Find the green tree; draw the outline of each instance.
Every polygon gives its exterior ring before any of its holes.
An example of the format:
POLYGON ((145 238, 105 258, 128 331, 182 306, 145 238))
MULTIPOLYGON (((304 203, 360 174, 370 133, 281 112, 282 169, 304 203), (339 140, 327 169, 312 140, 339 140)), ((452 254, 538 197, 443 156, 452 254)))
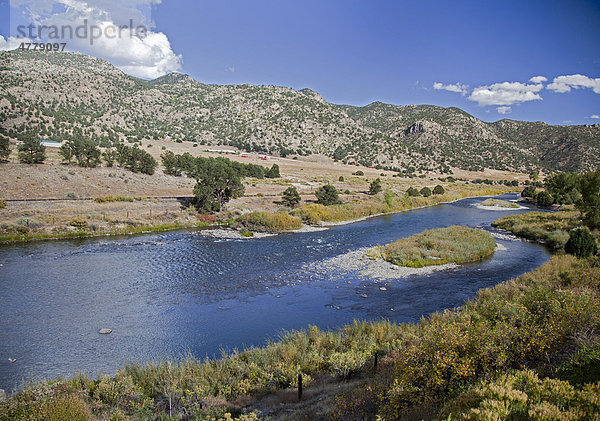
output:
POLYGON ((269 178, 280 178, 280 172, 279 167, 277 164, 273 164, 271 168, 265 172, 264 177, 269 178))
POLYGON ((337 189, 332 185, 327 184, 319 188, 315 193, 317 199, 317 203, 327 206, 341 203, 339 199, 339 195, 337 189))
POLYGON ((413 187, 411 187, 405 192, 411 197, 416 197, 420 195, 419 190, 413 187))
POLYGON ((436 195, 440 195, 445 193, 445 191, 444 187, 440 185, 436 185, 433 190, 433 194, 436 195))
POLYGON ((539 180, 539 170, 533 170, 529 173, 529 177, 531 181, 535 181, 534 182, 539 180))
POLYGON ((226 160, 198 158, 192 175, 196 180, 196 185, 194 188, 195 204, 198 210, 208 212, 220 211, 222 208, 230 199, 240 197, 244 192, 244 188, 239 173, 234 166, 228 165, 226 160))
POLYGON ((428 187, 424 187, 420 190, 420 194, 424 197, 428 197, 431 196, 432 193, 430 188, 428 187))
POLYGON ((561 204, 571 204, 576 202, 580 199, 580 195, 578 188, 580 178, 579 174, 566 172, 567 173, 558 173, 546 178, 544 184, 547 190, 554 198, 554 202, 561 204))
POLYGON ((82 167, 95 167, 100 163, 101 157, 101 151, 92 140, 82 138, 77 136, 67 141, 59 148, 59 153, 63 158, 64 161, 71 162, 72 158, 76 158, 78 165, 82 167))
POLYGON ((577 207, 581 212, 584 223, 591 229, 600 228, 600 171, 586 173, 581 176, 579 187, 581 194, 581 198, 577 202, 577 207))
POLYGON ((370 183, 369 192, 370 195, 375 195, 380 192, 382 191, 381 179, 377 178, 370 183))
POLYGON ((598 247, 595 238, 587 227, 578 227, 571 230, 569 234, 569 239, 565 245, 565 252, 572 254, 580 258, 585 258, 594 255, 598 252, 598 247))
POLYGON ((528 186, 524 188, 521 194, 522 197, 532 198, 535 197, 536 193, 536 188, 533 186, 528 186))
POLYGON ((19 160, 23 163, 32 164, 43 163, 46 158, 45 152, 46 148, 39 139, 36 139, 30 136, 28 136, 18 148, 18 154, 19 160))
POLYGON ((7 158, 10 154, 10 145, 9 138, 4 136, 0 135, 0 160, 3 160, 7 158))
POLYGON ((161 161, 164 168, 164 173, 168 175, 181 176, 181 170, 178 165, 178 157, 171 151, 165 151, 161 156, 161 161))
POLYGON ((536 202, 538 206, 544 207, 548 207, 552 205, 554 203, 554 199, 552 195, 546 191, 540 191, 536 196, 536 202))
POLYGON ((282 197, 282 202, 287 206, 291 208, 295 207, 301 200, 301 198, 295 186, 290 186, 283 192, 282 197))

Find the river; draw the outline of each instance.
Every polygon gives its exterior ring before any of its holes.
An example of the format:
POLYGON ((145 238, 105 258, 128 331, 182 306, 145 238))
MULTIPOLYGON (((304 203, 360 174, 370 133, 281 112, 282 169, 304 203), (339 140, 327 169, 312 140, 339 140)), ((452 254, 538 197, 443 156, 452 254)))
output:
POLYGON ((0 247, 0 388, 10 390, 22 386, 25 381, 69 376, 80 370, 91 375, 102 373, 112 374, 127 362, 178 358, 188 352, 198 357, 219 355, 221 350, 264 345, 268 339, 277 339, 283 330, 306 328, 310 324, 326 329, 335 329, 355 319, 377 320, 385 318, 398 322, 415 322, 423 315, 462 304, 476 295, 477 291, 534 269, 550 257, 543 247, 531 243, 507 239, 496 239, 503 247, 486 261, 428 275, 385 281, 366 279, 359 274, 334 271, 325 274, 312 268, 311 264, 363 247, 384 244, 426 229, 457 224, 491 230, 490 223, 501 216, 528 210, 493 211, 476 208, 483 198, 474 198, 443 205, 374 218, 317 232, 285 234, 255 239, 218 239, 205 237, 198 231, 183 231, 139 236, 39 242, 0 247), (112 328, 112 335, 99 335, 100 328, 112 328))

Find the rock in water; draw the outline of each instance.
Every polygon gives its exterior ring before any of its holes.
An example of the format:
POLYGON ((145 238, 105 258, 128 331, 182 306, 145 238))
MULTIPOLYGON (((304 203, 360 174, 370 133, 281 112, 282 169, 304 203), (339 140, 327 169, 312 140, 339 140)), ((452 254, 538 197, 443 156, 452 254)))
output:
POLYGON ((101 334, 108 334, 112 333, 112 330, 111 329, 103 328, 104 329, 100 329, 99 332, 101 334))

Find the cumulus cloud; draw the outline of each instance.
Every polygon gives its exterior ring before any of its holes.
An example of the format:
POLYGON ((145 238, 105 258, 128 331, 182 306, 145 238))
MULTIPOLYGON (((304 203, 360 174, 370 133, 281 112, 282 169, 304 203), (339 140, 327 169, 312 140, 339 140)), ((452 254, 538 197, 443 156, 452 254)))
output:
POLYGON ((22 35, 36 37, 53 42, 67 42, 66 49, 104 58, 125 72, 134 76, 150 79, 181 69, 182 56, 174 53, 167 35, 152 30, 153 23, 150 16, 150 5, 160 2, 156 0, 74 0, 11 0, 11 8, 17 7, 34 26, 33 33, 26 32, 22 35), (70 35, 79 27, 88 27, 86 36, 70 35), (48 39, 53 37, 52 28, 58 28, 62 39, 48 39), (68 28, 65 33, 62 28, 68 28))
POLYGON ((588 118, 595 119, 600 119, 600 115, 593 114, 595 115, 592 115, 588 118))
POLYGON ((590 88, 596 93, 600 94, 600 78, 592 78, 579 74, 572 75, 567 75, 555 77, 552 83, 548 84, 546 88, 559 93, 563 93, 571 91, 571 89, 590 88))
POLYGON ((539 84, 547 81, 548 80, 546 77, 542 76, 533 76, 529 81, 535 84, 539 84))
POLYGON ((503 114, 509 114, 513 111, 512 110, 510 106, 502 106, 497 108, 498 113, 503 114))
POLYGON ((526 84, 518 82, 505 82, 501 83, 497 83, 487 86, 478 87, 474 89, 468 99, 477 103, 481 106, 493 105, 504 106, 509 106, 514 104, 542 99, 538 92, 543 89, 543 84, 526 84))
POLYGON ((464 95, 467 93, 468 86, 459 83, 453 84, 443 85, 443 84, 439 82, 435 82, 432 87, 436 90, 446 90, 452 92, 460 93, 464 95))
POLYGON ((1 34, 0 37, 0 51, 4 51, 13 50, 19 47, 21 43, 25 42, 26 43, 30 42, 32 41, 27 38, 20 37, 20 38, 10 36, 6 38, 4 38, 1 34))

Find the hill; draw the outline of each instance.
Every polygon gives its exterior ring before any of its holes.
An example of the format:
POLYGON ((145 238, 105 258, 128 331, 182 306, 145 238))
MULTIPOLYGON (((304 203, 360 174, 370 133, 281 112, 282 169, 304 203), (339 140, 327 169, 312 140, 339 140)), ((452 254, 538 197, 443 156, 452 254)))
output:
POLYGON ((584 126, 551 126, 546 124, 504 120, 494 123, 486 123, 457 108, 445 108, 428 105, 396 106, 377 102, 363 107, 330 104, 311 89, 296 90, 275 86, 233 85, 212 85, 200 83, 187 75, 172 73, 151 81, 145 81, 127 75, 103 60, 76 53, 20 51, 14 50, 0 53, 0 133, 17 141, 29 135, 59 140, 78 134, 92 138, 101 146, 110 146, 120 142, 135 143, 144 139, 165 139, 177 142, 192 141, 207 145, 228 145, 250 151, 264 151, 276 155, 322 154, 341 160, 355 160, 361 164, 400 169, 405 173, 432 171, 450 173, 450 166, 470 170, 494 169, 520 171, 541 168, 548 170, 577 170, 596 169, 600 160, 600 125, 584 126))

